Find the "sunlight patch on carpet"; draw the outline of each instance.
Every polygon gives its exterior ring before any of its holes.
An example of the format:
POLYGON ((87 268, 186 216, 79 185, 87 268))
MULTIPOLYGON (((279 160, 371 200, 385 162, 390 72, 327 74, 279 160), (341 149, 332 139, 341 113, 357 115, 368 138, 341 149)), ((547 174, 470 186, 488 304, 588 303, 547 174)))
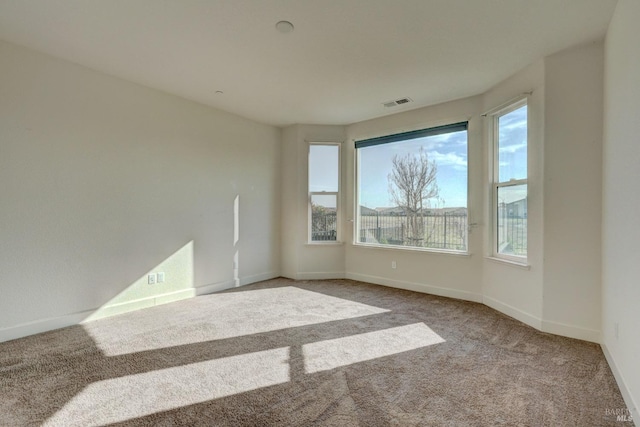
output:
POLYGON ((245 354, 164 369, 101 381, 91 384, 78 394, 43 425, 47 426, 89 426, 120 422, 156 413, 288 382, 290 378, 289 365, 289 347, 245 354))
POLYGON ((303 345, 303 353, 306 373, 312 373, 334 369, 340 367, 421 348, 444 342, 446 341, 422 322, 408 325, 340 338, 312 343, 303 345))
POLYGON ((132 315, 123 315, 82 325, 106 356, 125 354, 250 335, 383 313, 389 310, 291 286, 283 287, 204 295, 188 301, 189 310, 184 310, 180 302, 140 311, 132 315), (157 321, 158 315, 167 320, 160 325, 157 321))

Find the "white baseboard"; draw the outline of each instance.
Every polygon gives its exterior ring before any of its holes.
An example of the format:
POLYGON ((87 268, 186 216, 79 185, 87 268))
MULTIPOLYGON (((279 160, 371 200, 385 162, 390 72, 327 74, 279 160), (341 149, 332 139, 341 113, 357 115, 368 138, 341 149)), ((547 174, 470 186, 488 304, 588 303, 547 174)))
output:
POLYGON ((267 272, 251 276, 244 277, 239 279, 236 285, 236 280, 232 280, 216 283, 195 288, 195 295, 202 295, 214 293, 233 288, 279 277, 279 272, 267 272))
POLYGON ((596 343, 600 344, 601 331, 583 328, 572 325, 569 325, 557 322, 542 320, 542 331, 554 334, 596 343))
POLYGON ((52 317, 24 323, 9 327, 4 328, 0 328, 0 342, 2 342, 37 334, 78 324, 91 315, 96 310, 87 310, 81 312, 54 317, 52 317))
POLYGON ((0 328, 0 342, 7 341, 66 327, 141 309, 168 303, 195 296, 195 290, 192 288, 182 290, 121 303, 101 307, 74 313, 32 321, 5 328, 0 328))
POLYGON ((538 330, 542 330, 542 320, 539 318, 532 315, 512 306, 490 297, 484 296, 482 302, 486 305, 500 312, 516 319, 538 330))
POLYGON ((280 277, 289 279, 294 280, 296 280, 296 274, 288 273, 282 273, 281 272, 280 277))
MULTIPOLYGON (((141 299, 97 308, 50 318, 36 320, 0 329, 0 342, 7 341, 66 327, 123 313, 168 303, 208 293, 215 292, 235 287, 234 280, 196 288, 191 288, 141 299)), ((280 275, 276 272, 268 272, 246 277, 239 279, 240 286, 274 278, 280 275)))
POLYGON ((195 288, 197 296, 202 295, 209 294, 221 291, 235 287, 235 284, 233 280, 221 282, 203 286, 195 288))
POLYGON ((338 271, 336 272, 304 272, 296 274, 296 280, 323 280, 338 279, 342 279, 346 278, 344 271, 338 271))
POLYGON ((546 321, 493 298, 465 291, 447 288, 436 287, 420 283, 393 280, 386 278, 355 273, 347 273, 345 278, 386 286, 398 288, 447 297, 482 303, 498 311, 516 319, 540 331, 596 343, 600 343, 600 331, 583 328, 556 322, 546 321))
POLYGON ((475 302, 482 302, 482 295, 471 292, 454 289, 431 286, 426 284, 395 280, 386 278, 355 273, 346 273, 346 278, 354 280, 376 284, 391 287, 425 293, 475 302))
POLYGON ((108 305, 99 308, 95 310, 85 319, 80 323, 88 322, 129 312, 177 301, 195 296, 195 290, 191 288, 148 297, 116 304, 108 305))
POLYGON ((562 323, 544 320, 532 315, 512 306, 490 297, 484 296, 483 301, 484 304, 498 311, 516 319, 540 331, 553 334, 583 340, 600 344, 600 331, 596 330, 588 329, 562 323))
POLYGON ((254 275, 240 278, 240 286, 242 286, 262 281, 273 279, 279 277, 279 272, 275 272, 267 272, 254 275))
MULTIPOLYGON (((613 357, 605 344, 601 343, 600 345, 616 381, 626 405, 631 412, 631 416, 637 425, 637 420, 640 420, 640 414, 638 405, 635 401, 624 379, 617 366, 613 357)), ((610 408, 614 410, 618 408, 610 408)))

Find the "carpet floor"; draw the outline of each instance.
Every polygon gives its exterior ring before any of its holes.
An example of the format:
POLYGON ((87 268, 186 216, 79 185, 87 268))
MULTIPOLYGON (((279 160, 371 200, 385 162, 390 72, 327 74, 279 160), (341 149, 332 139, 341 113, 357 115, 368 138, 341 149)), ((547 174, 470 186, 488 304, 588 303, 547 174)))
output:
POLYGON ((599 345, 543 333, 483 305, 347 280, 295 281, 280 278, 6 342, 0 344, 0 426, 87 426, 91 425, 154 426, 514 426, 621 426, 615 415, 626 407, 599 345))

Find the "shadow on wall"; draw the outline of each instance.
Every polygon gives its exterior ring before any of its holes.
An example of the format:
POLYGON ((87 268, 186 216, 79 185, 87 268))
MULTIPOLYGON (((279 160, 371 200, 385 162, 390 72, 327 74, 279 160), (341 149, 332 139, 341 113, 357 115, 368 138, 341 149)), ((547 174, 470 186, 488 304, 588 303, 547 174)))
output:
MULTIPOLYGON (((192 239, 152 268, 141 265, 143 261, 118 263, 108 268, 102 265, 92 282, 82 281, 72 275, 67 279, 72 284, 66 287, 71 290, 73 284, 85 283, 84 287, 75 290, 79 292, 90 293, 88 301, 102 302, 99 307, 74 313, 66 313, 59 317, 53 316, 38 320, 0 328, 0 342, 15 339, 42 332, 98 319, 191 297, 196 294, 194 278, 194 242, 192 239), (104 272, 109 270, 113 272, 110 276, 104 272), (140 275, 135 280, 130 277, 135 275, 140 275), (141 276, 143 267, 145 271, 141 276)), ((55 291, 56 287, 50 286, 47 291, 54 292, 49 297, 48 303, 56 307, 63 292, 55 291)), ((33 307, 23 307, 25 311, 34 311, 33 307)), ((72 295, 68 299, 77 300, 80 296, 72 295)), ((150 259, 151 255, 145 254, 144 258, 150 259)), ((10 303, 10 298, 3 303, 10 303)))
MULTIPOLYGON (((83 320, 90 321, 123 313, 196 296, 194 276, 194 241, 192 240, 140 277, 125 289, 83 320)), ((239 249, 240 235, 240 196, 236 195, 233 201, 233 286, 240 287, 239 249)))
MULTIPOLYGON (((234 198, 223 204, 221 211, 217 212, 206 232, 201 232, 201 248, 206 255, 200 255, 200 286, 213 278, 217 281, 197 290, 195 280, 196 270, 195 240, 185 242, 173 233, 164 229, 168 224, 153 224, 138 235, 130 235, 117 246, 126 250, 115 251, 102 244, 102 240, 95 241, 93 250, 104 254, 97 261, 69 266, 68 259, 83 259, 77 254, 70 255, 62 249, 56 253, 48 253, 48 262, 58 262, 60 266, 49 279, 51 283, 62 283, 61 287, 49 286, 44 289, 49 293, 42 298, 48 301, 54 315, 31 308, 32 312, 43 317, 38 320, 0 327, 0 342, 23 337, 42 332, 193 297, 200 293, 210 292, 240 285, 240 197, 237 193, 234 198), (65 304, 63 295, 71 295, 66 313, 55 313, 62 310, 60 299, 65 304), (80 311, 71 311, 80 303, 91 308, 80 311), (207 262, 212 255, 217 259, 207 262), (114 251, 118 256, 109 257, 114 251), (180 245, 179 250, 170 251, 180 245)), ((7 307, 8 320, 21 314, 15 307, 7 307)), ((10 295, 3 300, 5 304, 14 298, 10 295)))
POLYGON ((195 296, 194 281, 194 241, 192 240, 133 282, 129 286, 89 315, 83 321, 90 321, 123 313, 175 301, 195 296))

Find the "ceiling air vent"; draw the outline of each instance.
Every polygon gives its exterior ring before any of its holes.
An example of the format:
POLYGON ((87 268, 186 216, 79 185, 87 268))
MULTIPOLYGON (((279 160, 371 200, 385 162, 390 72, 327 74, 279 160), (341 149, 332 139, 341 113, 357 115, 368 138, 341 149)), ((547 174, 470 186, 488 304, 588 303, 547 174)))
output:
POLYGON ((405 98, 401 98, 393 101, 385 102, 383 104, 385 108, 389 108, 408 103, 413 101, 410 98, 406 97, 405 98))

